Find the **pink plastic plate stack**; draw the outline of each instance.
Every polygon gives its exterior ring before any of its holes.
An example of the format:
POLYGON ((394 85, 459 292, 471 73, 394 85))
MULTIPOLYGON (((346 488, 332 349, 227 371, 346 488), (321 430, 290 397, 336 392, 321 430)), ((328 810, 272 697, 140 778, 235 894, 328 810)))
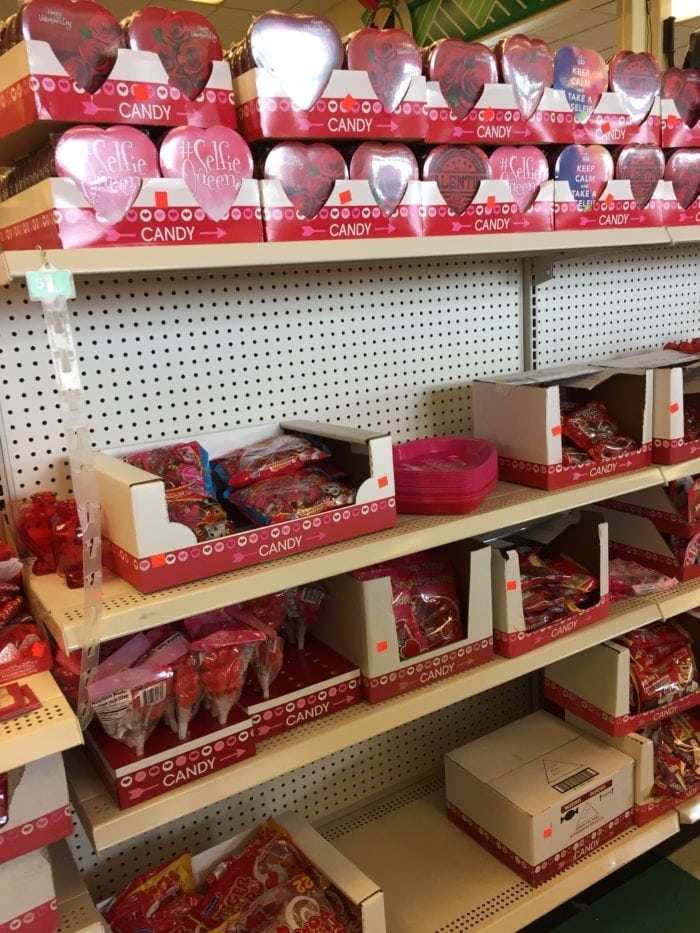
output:
POLYGON ((475 508, 494 486, 497 480, 497 449, 488 441, 464 437, 443 437, 412 441, 393 447, 393 457, 398 511, 404 513, 435 514, 464 514, 475 508))

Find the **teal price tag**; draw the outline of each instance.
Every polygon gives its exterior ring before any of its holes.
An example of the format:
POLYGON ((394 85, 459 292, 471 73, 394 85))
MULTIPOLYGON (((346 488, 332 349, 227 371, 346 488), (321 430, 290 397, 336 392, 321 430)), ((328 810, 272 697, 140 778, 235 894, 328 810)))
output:
POLYGON ((50 302, 59 299, 75 299, 75 289, 73 275, 69 270, 53 269, 40 269, 26 273, 27 286, 30 299, 36 301, 50 302))

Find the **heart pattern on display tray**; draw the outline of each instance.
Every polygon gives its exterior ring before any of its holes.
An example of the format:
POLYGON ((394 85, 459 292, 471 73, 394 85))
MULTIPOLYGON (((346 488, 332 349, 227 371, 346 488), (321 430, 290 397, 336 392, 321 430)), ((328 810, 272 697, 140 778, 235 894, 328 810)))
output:
POLYGON ((412 79, 422 74, 422 58, 420 50, 411 36, 401 29, 383 29, 365 28, 352 33, 346 41, 346 56, 348 69, 352 71, 366 71, 371 85, 386 112, 394 113, 406 95, 412 79))
POLYGON ((161 171, 164 177, 182 178, 197 202, 213 221, 222 220, 235 202, 244 179, 250 179, 253 175, 253 160, 249 147, 239 133, 229 127, 215 126, 205 129, 190 126, 171 129, 162 140, 159 151, 161 171))
POLYGON ((367 142, 360 145, 352 155, 350 163, 350 178, 356 180, 363 179, 367 180, 374 199, 384 214, 389 216, 395 212, 404 196, 409 182, 418 179, 419 175, 417 161, 411 149, 404 144, 367 142))
POLYGON ((627 51, 621 51, 616 54, 609 63, 609 77, 610 89, 618 95, 625 110, 635 124, 641 123, 648 115, 660 90, 661 80, 657 61, 650 53, 634 53, 627 51))
POLYGON ((608 88, 608 71, 606 63, 599 53, 590 49, 580 49, 571 45, 561 47, 554 55, 553 87, 563 91, 575 119, 579 123, 585 123, 594 111, 602 95, 608 88))
POLYGON ((687 127, 692 129, 700 118, 700 71, 696 69, 690 69, 670 68, 665 71, 662 78, 662 98, 673 100, 678 114, 687 127))
POLYGON ((614 166, 612 156, 603 146, 595 145, 570 145, 563 148, 557 156, 555 164, 555 180, 568 182, 573 196, 580 211, 587 212, 593 207, 606 185, 613 177, 614 166))
POLYGON ((111 13, 99 4, 90 0, 28 0, 20 8, 15 25, 23 38, 47 42, 67 73, 78 86, 90 93, 97 91, 108 77, 117 57, 118 50, 124 46, 124 38, 120 24, 111 13))
POLYGON ((517 147, 498 147, 490 154, 489 161, 492 179, 500 179, 508 182, 514 199, 521 211, 525 212, 530 208, 542 184, 549 179, 549 166, 545 154, 535 146, 521 146, 517 147))
POLYGON ((265 157, 263 167, 263 178, 278 180, 287 196, 296 209, 304 218, 309 219, 317 215, 326 202, 336 181, 347 179, 348 173, 346 164, 340 153, 332 146, 326 143, 281 142, 274 146, 265 157))
POLYGON ((700 149, 678 149, 671 154, 667 160, 664 178, 671 181, 676 198, 682 208, 686 210, 693 204, 700 194, 700 149))
POLYGON ((271 11, 256 18, 248 31, 248 43, 254 64, 267 70, 277 78, 288 96, 300 110, 310 110, 322 95, 334 69, 338 69, 343 65, 344 53, 342 42, 335 27, 325 18, 309 14, 289 14, 271 11))
POLYGON ((149 137, 139 130, 128 126, 116 126, 105 129, 89 126, 77 126, 65 131, 56 145, 55 162, 58 175, 72 180, 93 209, 99 223, 115 224, 122 219, 137 197, 144 179, 159 177, 157 150, 149 137))
POLYGON ((663 151, 660 147, 653 145, 627 145, 617 152, 615 160, 615 178, 629 180, 633 197, 639 208, 644 208, 652 198, 658 182, 664 178, 665 160, 663 151))
POLYGON ((531 39, 519 33, 501 41, 496 48, 496 53, 504 80, 511 85, 518 108, 526 120, 530 119, 536 110, 546 87, 551 86, 553 78, 553 57, 548 45, 540 39, 531 39))
POLYGON ((442 95, 456 119, 464 119, 473 108, 481 96, 485 85, 498 83, 498 69, 494 53, 485 45, 478 43, 469 43, 458 39, 446 38, 438 41, 425 50, 425 67, 429 80, 437 81, 442 95))
POLYGON ((462 214, 472 202, 482 181, 488 180, 491 176, 489 161, 483 150, 475 146, 453 146, 446 145, 433 148, 426 157, 423 166, 423 180, 435 182, 447 206, 456 214, 462 214))
POLYGON ((200 14, 193 12, 173 12, 156 6, 144 8, 133 15, 126 26, 130 46, 135 49, 157 54, 167 74, 171 84, 192 101, 201 94, 211 75, 212 63, 222 58, 222 47, 218 35, 208 20, 200 14))

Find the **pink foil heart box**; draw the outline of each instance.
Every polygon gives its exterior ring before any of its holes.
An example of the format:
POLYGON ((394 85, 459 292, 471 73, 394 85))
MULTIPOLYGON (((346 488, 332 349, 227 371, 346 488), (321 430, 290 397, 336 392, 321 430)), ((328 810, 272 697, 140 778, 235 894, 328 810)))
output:
POLYGON ((661 81, 658 64, 655 58, 648 53, 635 53, 627 51, 620 51, 611 59, 609 66, 609 75, 610 89, 618 95, 623 107, 635 125, 642 123, 647 117, 659 96, 661 81))
POLYGON ((489 157, 492 179, 500 179, 508 183, 515 201, 522 212, 527 212, 533 204, 542 185, 549 180, 550 174, 547 158, 543 151, 535 147, 526 146, 522 147, 497 147, 489 157))
POLYGON ((456 38, 446 38, 438 41, 424 51, 424 66, 429 81, 437 82, 440 93, 449 108, 451 116, 457 120, 463 120, 470 112, 481 97, 487 85, 498 83, 498 68, 494 53, 486 46, 480 43, 470 43, 456 38))
POLYGON ((700 149, 678 149, 668 156, 664 178, 671 182, 675 197, 681 210, 680 214, 689 215, 696 223, 700 221, 700 204, 698 200, 700 196, 700 149))
POLYGON ((664 178, 665 160, 663 150, 659 147, 653 146, 630 145, 621 148, 614 154, 615 162, 615 178, 629 181, 633 198, 639 208, 645 208, 654 195, 660 181, 664 178))
POLYGON ((190 127, 180 127, 169 131, 161 142, 159 153, 160 166, 163 176, 169 178, 182 178, 197 202, 212 220, 219 221, 225 217, 236 202, 243 182, 253 178, 253 159, 248 145, 236 131, 225 127, 212 127, 205 129, 190 127))
POLYGON ((662 76, 661 102, 662 144, 665 148, 700 146, 700 69, 691 69, 669 68, 662 76))
POLYGON ((417 181, 419 177, 418 165, 414 154, 406 145, 398 143, 383 144, 366 142, 360 145, 352 155, 350 163, 350 178, 354 180, 366 180, 374 198, 381 211, 387 216, 394 214, 399 206, 411 181, 417 181))
POLYGON ((387 113, 392 114, 398 109, 408 92, 412 80, 422 74, 422 60, 421 53, 412 36, 400 29, 385 29, 365 28, 355 32, 346 40, 346 57, 348 70, 366 72, 377 98, 387 113))
POLYGON ((496 53, 500 66, 504 81, 510 84, 514 92, 516 103, 524 119, 529 120, 534 114, 546 88, 551 86, 553 77, 553 58, 549 46, 541 39, 532 39, 520 34, 515 34, 501 41, 496 48, 496 53))

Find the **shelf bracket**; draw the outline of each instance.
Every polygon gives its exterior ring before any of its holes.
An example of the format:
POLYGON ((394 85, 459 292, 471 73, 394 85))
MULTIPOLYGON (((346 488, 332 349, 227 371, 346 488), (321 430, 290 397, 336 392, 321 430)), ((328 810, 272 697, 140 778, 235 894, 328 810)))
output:
POLYGON ((535 288, 551 280, 554 274, 554 259, 550 256, 537 256, 532 258, 532 283, 535 288))

